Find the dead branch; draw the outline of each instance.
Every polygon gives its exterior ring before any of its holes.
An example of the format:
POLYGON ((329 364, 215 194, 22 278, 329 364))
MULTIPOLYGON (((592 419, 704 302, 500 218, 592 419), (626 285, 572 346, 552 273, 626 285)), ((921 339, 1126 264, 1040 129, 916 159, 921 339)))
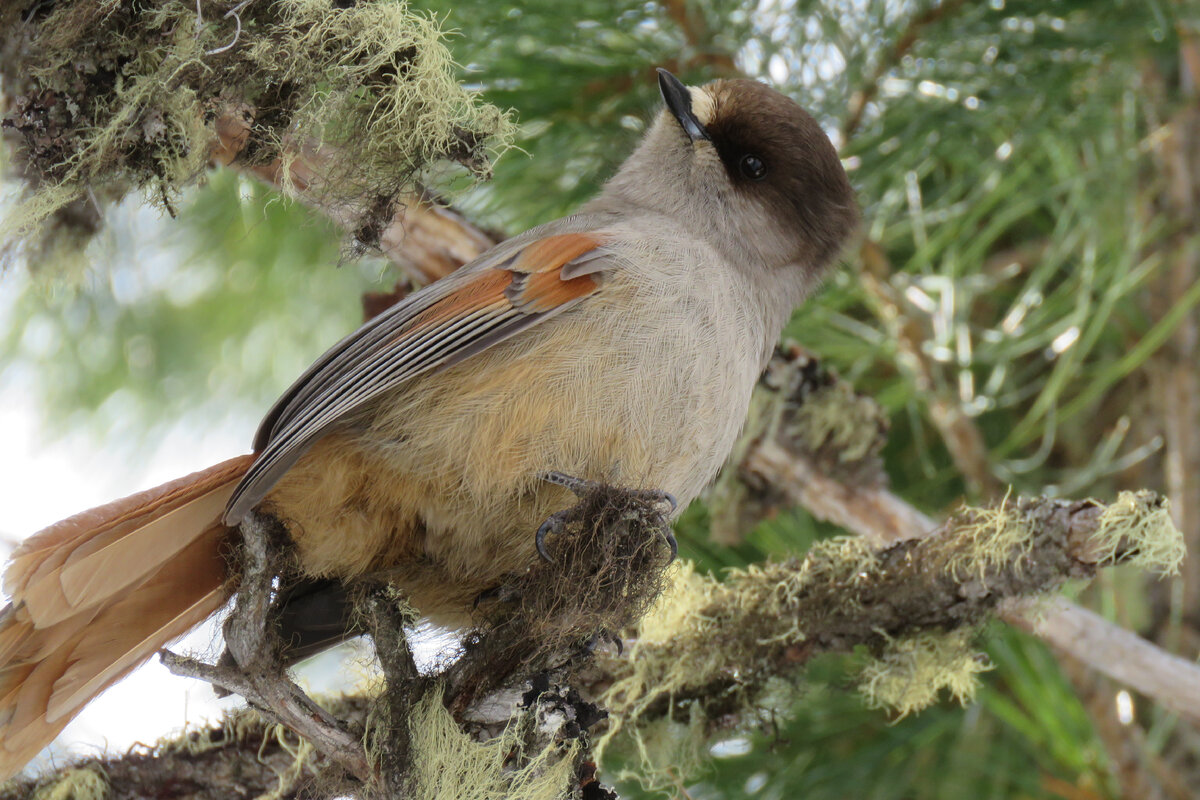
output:
MULTIPOLYGON (((419 190, 401 198, 390 220, 369 232, 355 231, 355 235, 378 249, 421 286, 447 275, 497 243, 502 237, 474 226, 458 212, 427 191, 419 190)), ((336 148, 327 144, 319 147, 300 145, 291 140, 284 143, 285 154, 265 164, 254 164, 241 157, 249 141, 254 111, 246 106, 228 107, 213 124, 218 138, 209 158, 212 163, 231 167, 286 192, 317 208, 339 224, 347 225, 364 216, 361 206, 323 189, 323 176, 327 175, 330 163, 336 160, 336 148)))
POLYGON ((1200 667, 1196 663, 1168 653, 1150 642, 1086 609, 1059 597, 1046 604, 1019 601, 1006 605, 1003 616, 1007 621, 1042 638, 1113 679, 1161 703, 1164 707, 1200 724, 1200 667))
POLYGON ((282 649, 271 614, 272 584, 278 572, 280 542, 285 540, 286 534, 276 519, 254 512, 242 523, 241 578, 235 606, 224 626, 224 639, 233 664, 211 665, 164 650, 160 655, 163 664, 174 674, 200 679, 226 691, 239 694, 263 716, 296 732, 328 758, 360 781, 367 782, 372 774, 361 745, 362 733, 354 731, 315 702, 288 678, 280 653, 282 649))

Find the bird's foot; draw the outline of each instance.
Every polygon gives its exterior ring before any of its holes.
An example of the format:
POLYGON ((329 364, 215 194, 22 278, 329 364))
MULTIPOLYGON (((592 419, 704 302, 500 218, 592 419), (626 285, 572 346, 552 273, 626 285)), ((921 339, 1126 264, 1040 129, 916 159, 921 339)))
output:
MULTIPOLYGON (((542 559, 547 562, 554 562, 546 549, 545 543, 547 535, 560 533, 568 522, 577 512, 575 507, 552 513, 539 527, 535 536, 536 549, 542 559)), ((572 476, 556 471, 544 472, 539 476, 542 480, 564 487, 582 499, 588 493, 604 487, 603 483, 572 476)), ((668 492, 650 489, 624 489, 626 493, 638 499, 653 505, 665 505, 669 507, 668 513, 674 512, 678 506, 678 502, 674 495, 668 492)), ((676 557, 678 552, 678 543, 669 527, 663 527, 663 536, 669 548, 672 562, 676 557)))
POLYGON ((620 636, 612 631, 607 629, 601 629, 594 634, 584 643, 583 648, 584 654, 590 656, 603 644, 611 644, 616 650, 618 656, 623 655, 624 651, 624 643, 620 636))
POLYGON ((546 548, 545 542, 547 535, 560 533, 571 515, 572 509, 567 509, 551 514, 539 527, 535 535, 535 546, 540 557, 547 562, 554 562, 546 548))
MULTIPOLYGON (((595 490, 605 485, 600 482, 579 478, 555 471, 542 473, 539 477, 543 480, 566 488, 577 496, 582 498, 587 492, 595 490)), ((668 505, 672 513, 678 508, 678 502, 674 495, 668 492, 650 489, 626 489, 627 493, 651 503, 668 505)))

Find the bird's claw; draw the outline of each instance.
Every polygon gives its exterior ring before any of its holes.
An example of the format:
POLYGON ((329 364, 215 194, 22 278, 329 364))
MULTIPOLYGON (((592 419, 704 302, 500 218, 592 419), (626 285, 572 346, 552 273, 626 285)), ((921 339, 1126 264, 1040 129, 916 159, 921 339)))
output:
POLYGON ((543 560, 552 564, 554 560, 546 550, 545 543, 546 536, 550 533, 559 533, 562 529, 569 514, 569 509, 551 514, 539 527, 535 536, 535 544, 538 553, 543 560))
POLYGON ((588 639, 584 646, 584 652, 588 655, 593 654, 601 643, 608 642, 614 646, 619 657, 624 654, 624 646, 623 641, 619 635, 607 629, 601 629, 588 639))
MULTIPOLYGON (((539 527, 535 536, 536 549, 541 558, 548 563, 553 563, 553 559, 546 550, 545 541, 548 534, 561 532, 571 512, 571 508, 551 514, 539 527)), ((599 486, 598 482, 569 475, 554 470, 540 474, 541 479, 567 489, 579 497, 599 486)), ((669 513, 678 509, 678 500, 672 493, 659 490, 635 490, 635 495, 652 503, 669 505, 669 513)), ((668 527, 663 535, 670 550, 670 561, 674 561, 678 554, 678 542, 668 527)))
POLYGON ((670 558, 668 563, 674 562, 678 555, 678 543, 676 538, 671 530, 667 529, 664 534, 665 539, 670 551, 670 558))

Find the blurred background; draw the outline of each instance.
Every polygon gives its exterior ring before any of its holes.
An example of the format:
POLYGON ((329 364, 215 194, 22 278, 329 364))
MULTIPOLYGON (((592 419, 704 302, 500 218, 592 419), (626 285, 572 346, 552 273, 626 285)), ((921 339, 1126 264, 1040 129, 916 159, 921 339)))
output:
MULTIPOLYGON (((419 2, 409 4, 442 18, 463 82, 519 116, 518 146, 500 159, 492 183, 449 195, 472 222, 510 234, 570 211, 591 194, 631 149, 658 103, 653 67, 665 66, 689 83, 740 75, 766 80, 811 109, 839 147, 864 211, 863 235, 821 292, 797 313, 787 333, 885 408, 892 426, 885 458, 894 491, 929 513, 1019 494, 1111 498, 1120 489, 1152 488, 1166 493, 1193 555, 1180 577, 1159 581, 1117 569, 1077 592, 1080 601, 1190 660, 1200 647, 1200 373, 1197 356, 1200 251, 1200 4, 1193 2, 1046 0, 780 0, 772 2, 576 0, 419 2)), ((319 216, 232 172, 217 172, 185 198, 174 221, 131 203, 106 211, 106 225, 81 257, 18 258, 0 273, 0 534, 5 546, 70 513, 245 451, 258 418, 307 363, 362 320, 362 293, 388 291, 400 276, 381 259, 340 257, 341 232, 319 216)), ((1191 798, 1200 784, 1200 729, 998 623, 982 642, 994 666, 976 700, 965 708, 946 704, 899 721, 865 706, 847 687, 845 659, 825 659, 809 670, 809 688, 789 711, 718 745, 708 773, 683 777, 669 792, 694 798, 1191 798)), ((115 690, 69 729, 62 746, 123 748, 215 711, 210 691, 152 668, 115 690)), ((682 553, 710 571, 804 551, 813 540, 838 533, 795 509, 763 522, 730 547, 708 537, 709 511, 700 502, 680 525, 682 553)), ((338 674, 336 655, 305 673, 318 683, 338 674)), ((644 796, 639 786, 621 786, 622 796, 644 796)), ((211 647, 208 630, 188 646, 211 647)), ((18 191, 0 186, 10 208, 18 191)))

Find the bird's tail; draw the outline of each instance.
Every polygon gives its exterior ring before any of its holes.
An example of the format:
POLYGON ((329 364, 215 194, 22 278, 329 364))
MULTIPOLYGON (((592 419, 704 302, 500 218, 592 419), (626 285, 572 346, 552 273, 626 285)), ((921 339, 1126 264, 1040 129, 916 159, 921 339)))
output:
POLYGON ((180 479, 82 513, 44 529, 18 546, 3 575, 3 587, 12 602, 0 612, 0 782, 15 773, 41 750, 93 698, 174 639, 200 623, 224 604, 231 590, 222 550, 231 530, 219 521, 226 501, 254 458, 244 455, 180 479))

